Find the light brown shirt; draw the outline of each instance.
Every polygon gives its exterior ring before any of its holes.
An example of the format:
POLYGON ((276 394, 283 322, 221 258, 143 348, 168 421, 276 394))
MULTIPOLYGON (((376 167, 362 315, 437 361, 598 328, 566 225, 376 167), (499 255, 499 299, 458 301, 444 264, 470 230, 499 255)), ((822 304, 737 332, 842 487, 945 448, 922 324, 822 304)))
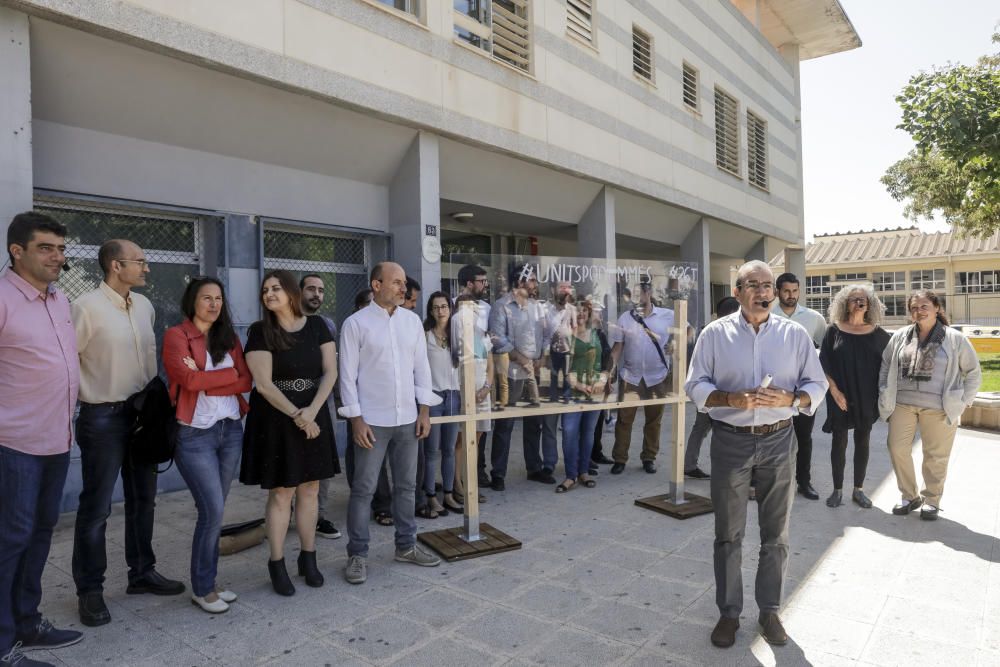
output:
POLYGON ((149 300, 141 294, 130 292, 126 300, 102 281, 98 288, 81 296, 72 303, 72 317, 76 333, 80 362, 80 401, 88 403, 105 403, 122 401, 143 388, 157 372, 156 345, 153 327, 155 312, 149 300))

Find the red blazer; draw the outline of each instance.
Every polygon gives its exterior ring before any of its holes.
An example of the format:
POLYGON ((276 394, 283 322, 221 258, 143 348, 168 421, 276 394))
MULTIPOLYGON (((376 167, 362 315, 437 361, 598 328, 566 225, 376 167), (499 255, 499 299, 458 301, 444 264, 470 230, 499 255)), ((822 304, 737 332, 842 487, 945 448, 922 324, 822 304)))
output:
POLYGON ((247 413, 249 407, 242 394, 251 391, 252 378, 239 342, 229 351, 234 363, 234 368, 205 371, 204 367, 207 354, 205 337, 189 319, 181 324, 170 328, 165 332, 162 357, 169 382, 170 396, 176 407, 176 419, 189 424, 193 417, 199 392, 204 391, 211 396, 237 395, 241 416, 247 413), (193 357, 199 370, 194 372, 183 363, 183 357, 193 357))

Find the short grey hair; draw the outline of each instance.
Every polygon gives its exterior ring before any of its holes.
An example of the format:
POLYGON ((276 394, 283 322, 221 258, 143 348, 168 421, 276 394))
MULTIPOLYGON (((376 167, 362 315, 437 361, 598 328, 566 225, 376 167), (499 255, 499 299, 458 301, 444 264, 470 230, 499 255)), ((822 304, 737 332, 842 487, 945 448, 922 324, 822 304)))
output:
POLYGON ((878 297, 871 286, 863 283, 855 283, 843 287, 833 298, 828 310, 828 320, 830 324, 847 321, 850 313, 848 298, 852 292, 862 291, 868 299, 868 307, 865 313, 865 323, 877 326, 881 325, 885 310, 885 306, 878 297))
POLYGON ((752 260, 741 265, 737 272, 737 284, 742 283, 746 275, 758 270, 763 270, 769 273, 773 276, 773 270, 768 263, 758 260, 752 260))

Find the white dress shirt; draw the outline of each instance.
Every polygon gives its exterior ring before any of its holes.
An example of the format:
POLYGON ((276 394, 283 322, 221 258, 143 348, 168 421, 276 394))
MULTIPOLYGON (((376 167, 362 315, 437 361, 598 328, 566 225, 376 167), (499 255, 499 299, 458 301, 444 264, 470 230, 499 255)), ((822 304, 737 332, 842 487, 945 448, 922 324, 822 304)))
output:
POLYGON ((789 319, 803 326, 809 334, 813 341, 816 348, 821 346, 827 330, 827 324, 826 320, 821 313, 798 304, 791 315, 787 315, 781 308, 780 301, 776 301, 776 306, 772 307, 772 312, 781 317, 789 319))
MULTIPOLYGON (((643 328, 633 317, 630 311, 625 311, 618 320, 617 327, 612 328, 609 338, 611 343, 623 343, 622 356, 619 365, 621 379, 632 385, 638 385, 643 379, 647 387, 659 384, 668 376, 671 359, 665 352, 662 360, 657 350, 657 346, 643 328), (668 363, 665 367, 663 360, 668 363)), ((674 312, 669 309, 654 306, 652 313, 643 317, 647 327, 658 337, 659 346, 661 350, 666 346, 671 338, 671 330, 674 324, 674 312)))
POLYGON ((431 373, 427 353, 427 341, 419 315, 398 306, 392 314, 374 302, 350 316, 345 322, 341 332, 340 363, 340 392, 343 405, 338 412, 344 418, 362 417, 368 425, 394 427, 415 422, 417 418, 417 405, 434 406, 442 401, 432 390, 431 373))
POLYGON ((685 389, 700 411, 707 412, 712 418, 737 426, 755 426, 766 425, 792 417, 796 412, 792 407, 745 409, 723 407, 706 408, 705 404, 710 394, 716 390, 731 392, 758 387, 766 374, 773 375, 772 387, 805 392, 811 397, 810 405, 801 409, 802 414, 813 415, 825 397, 828 383, 809 334, 803 327, 786 318, 770 316, 756 332, 739 311, 708 324, 702 331, 694 350, 685 389))

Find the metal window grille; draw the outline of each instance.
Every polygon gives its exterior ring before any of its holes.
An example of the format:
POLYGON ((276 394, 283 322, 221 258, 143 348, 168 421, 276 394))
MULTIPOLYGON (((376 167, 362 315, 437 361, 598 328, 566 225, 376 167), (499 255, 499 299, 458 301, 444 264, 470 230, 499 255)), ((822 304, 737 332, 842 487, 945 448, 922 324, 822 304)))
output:
POLYGON ((767 139, 767 123, 748 110, 747 115, 748 181, 753 185, 764 190, 768 190, 768 162, 767 139))
POLYGON ((686 106, 695 111, 699 110, 698 95, 699 74, 697 69, 685 62, 682 69, 682 85, 683 101, 686 106))
POLYGON ((593 43, 593 28, 592 24, 593 10, 593 0, 567 0, 567 29, 569 33, 589 43, 593 43))
POLYGON ((300 278, 308 274, 317 274, 323 279, 325 292, 324 302, 319 313, 333 319, 339 326, 352 313, 354 298, 359 291, 368 287, 370 254, 366 236, 287 228, 276 223, 265 223, 264 234, 264 270, 287 269, 300 278))
POLYGON ((740 173, 738 132, 738 104, 737 100, 717 87, 714 94, 715 102, 716 161, 719 168, 738 177, 740 173))
POLYGON ((633 71, 639 77, 651 82, 653 81, 654 71, 653 43, 652 38, 648 33, 633 25, 633 71))
POLYGON ((69 199, 36 198, 35 209, 51 216, 66 226, 68 231, 66 256, 71 268, 63 273, 58 284, 71 301, 100 285, 103 275, 97 260, 99 247, 109 239, 128 239, 142 248, 150 267, 146 286, 137 290, 151 301, 156 313, 154 328, 159 345, 166 329, 181 322, 183 318, 180 308, 181 297, 191 278, 202 273, 202 225, 197 217, 145 209, 106 207, 69 199))

